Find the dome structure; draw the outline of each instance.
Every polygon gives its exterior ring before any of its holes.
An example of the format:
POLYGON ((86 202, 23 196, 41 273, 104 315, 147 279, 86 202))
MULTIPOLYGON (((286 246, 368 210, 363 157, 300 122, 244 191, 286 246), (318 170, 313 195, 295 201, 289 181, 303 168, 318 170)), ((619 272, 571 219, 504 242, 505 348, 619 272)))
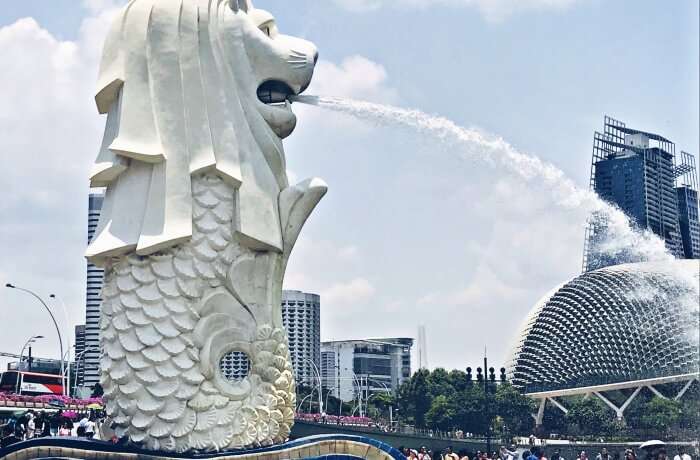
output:
POLYGON ((612 266, 585 273, 555 289, 538 302, 527 317, 516 342, 509 364, 509 376, 513 384, 526 392, 546 391, 685 374, 698 371, 700 356, 698 349, 698 292, 700 260, 680 260, 672 263, 640 263, 612 266))

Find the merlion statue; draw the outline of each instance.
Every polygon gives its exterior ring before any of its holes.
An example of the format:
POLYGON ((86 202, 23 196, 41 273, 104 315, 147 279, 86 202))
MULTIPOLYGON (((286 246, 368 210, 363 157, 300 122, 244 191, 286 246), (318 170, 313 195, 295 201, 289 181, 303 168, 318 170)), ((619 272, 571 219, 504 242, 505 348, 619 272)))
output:
POLYGON ((295 384, 281 312, 281 287, 288 257, 305 221, 328 188, 320 179, 311 179, 294 186, 288 185, 282 141, 296 126, 289 99, 309 86, 317 57, 316 47, 307 41, 280 34, 271 14, 253 7, 249 0, 131 0, 114 21, 104 47, 96 101, 99 112, 108 114, 103 144, 90 179, 92 187, 106 187, 106 196, 98 229, 87 251, 87 259, 105 268, 101 326, 101 383, 104 389, 108 419, 116 434, 148 448, 174 452, 223 450, 285 442, 294 420, 295 384), (241 364, 236 375, 224 375, 219 366, 224 356, 236 356, 241 364))

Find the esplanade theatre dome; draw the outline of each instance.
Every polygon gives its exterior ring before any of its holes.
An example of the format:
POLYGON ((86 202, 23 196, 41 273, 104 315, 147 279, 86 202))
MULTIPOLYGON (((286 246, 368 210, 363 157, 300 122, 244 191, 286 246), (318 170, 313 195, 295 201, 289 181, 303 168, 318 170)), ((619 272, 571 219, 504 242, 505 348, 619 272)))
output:
POLYGON ((700 355, 698 351, 698 292, 700 260, 680 260, 672 263, 637 263, 612 266, 585 273, 555 289, 538 302, 527 317, 515 344, 509 364, 509 375, 513 384, 526 392, 545 391, 669 376, 697 372, 700 355))

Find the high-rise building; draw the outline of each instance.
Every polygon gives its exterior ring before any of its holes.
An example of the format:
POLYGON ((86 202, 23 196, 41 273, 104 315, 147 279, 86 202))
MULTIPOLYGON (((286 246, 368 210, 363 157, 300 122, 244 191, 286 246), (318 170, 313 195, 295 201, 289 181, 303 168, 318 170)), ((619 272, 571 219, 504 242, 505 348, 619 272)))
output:
POLYGON ((320 295, 291 290, 285 290, 282 294, 282 313, 283 323, 288 335, 290 353, 294 369, 295 377, 298 384, 306 384, 312 386, 317 382, 317 372, 320 372, 321 347, 320 342, 320 295))
POLYGON ((321 372, 323 384, 331 393, 344 401, 351 401, 360 393, 365 400, 370 393, 394 391, 407 379, 411 377, 411 350, 414 340, 410 338, 384 338, 376 339, 336 341, 322 342, 321 347, 321 372))
POLYGON ((82 359, 84 357, 85 343, 85 325, 75 325, 75 332, 74 344, 75 348, 74 352, 75 360, 75 368, 76 380, 75 382, 76 386, 83 386, 84 378, 84 363, 82 359))
MULTIPOLYGON (((603 199, 617 206, 628 215, 632 224, 640 228, 650 230, 664 240, 670 253, 679 258, 696 258, 700 253, 700 225, 698 221, 696 169, 693 156, 684 152, 678 162, 675 153, 675 144, 661 135, 627 127, 625 123, 606 116, 604 120, 604 132, 595 132, 591 169, 591 188, 603 199)), ((585 240, 583 270, 587 271, 626 262, 636 262, 623 254, 610 255, 599 249, 606 238, 606 223, 603 216, 593 216, 585 240)))
POLYGON ((700 259, 700 222, 698 214, 698 182, 696 165, 694 156, 682 150, 680 164, 678 167, 679 179, 676 189, 678 199, 680 227, 684 251, 685 258, 690 259, 700 259))
MULTIPOLYGON (((101 293, 104 276, 104 270, 88 262, 86 280, 86 309, 84 363, 83 385, 91 387, 100 381, 100 340, 99 333, 100 329, 101 293)), ((104 198, 104 194, 89 194, 88 223, 88 245, 91 241, 98 225, 104 198)))

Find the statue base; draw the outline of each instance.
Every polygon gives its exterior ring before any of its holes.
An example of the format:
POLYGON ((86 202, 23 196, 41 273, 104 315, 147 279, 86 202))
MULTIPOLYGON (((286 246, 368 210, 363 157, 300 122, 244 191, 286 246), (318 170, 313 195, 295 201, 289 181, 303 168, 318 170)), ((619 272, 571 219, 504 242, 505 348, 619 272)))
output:
POLYGON ((0 460, 47 460, 56 458, 75 460, 160 460, 183 459, 197 460, 206 459, 233 460, 362 460, 405 460, 404 456, 396 449, 384 443, 363 436, 341 435, 319 435, 291 441, 280 445, 254 449, 202 454, 178 454, 166 452, 148 451, 133 446, 115 444, 107 442, 74 438, 57 437, 49 438, 38 438, 15 444, 0 450, 0 460))

